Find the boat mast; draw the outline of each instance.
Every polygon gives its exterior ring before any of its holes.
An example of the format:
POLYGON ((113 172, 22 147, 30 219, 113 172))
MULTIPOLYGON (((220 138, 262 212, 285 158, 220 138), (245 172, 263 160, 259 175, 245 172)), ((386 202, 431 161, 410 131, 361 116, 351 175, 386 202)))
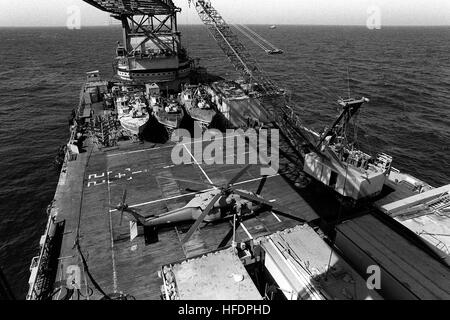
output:
POLYGON ((352 99, 344 100, 339 101, 339 103, 342 107, 342 110, 338 118, 334 122, 330 128, 323 134, 316 147, 319 150, 326 137, 333 133, 340 123, 342 122, 342 127, 344 132, 345 132, 349 122, 352 117, 354 116, 364 103, 369 102, 369 99, 363 98, 359 100, 352 99))

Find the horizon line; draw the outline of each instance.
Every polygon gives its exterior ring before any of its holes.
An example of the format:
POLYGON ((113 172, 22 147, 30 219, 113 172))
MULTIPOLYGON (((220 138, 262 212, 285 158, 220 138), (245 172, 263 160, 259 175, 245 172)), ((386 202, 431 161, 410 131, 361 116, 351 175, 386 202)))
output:
MULTIPOLYGON (((244 24, 246 25, 269 26, 273 25, 278 26, 319 26, 342 27, 367 27, 363 24, 272 24, 254 23, 244 24)), ((68 28, 64 25, 20 25, 16 26, 8 25, 0 25, 0 28, 68 28)), ((382 25, 381 29, 385 27, 450 27, 450 24, 422 25, 399 25, 390 24, 386 25, 382 25)), ((89 25, 81 26, 81 28, 98 27, 121 27, 120 23, 115 24, 107 24, 89 25)), ((205 26, 201 23, 195 23, 183 24, 181 23, 177 26, 205 26)), ((229 23, 230 26, 235 25, 230 23, 229 23)))

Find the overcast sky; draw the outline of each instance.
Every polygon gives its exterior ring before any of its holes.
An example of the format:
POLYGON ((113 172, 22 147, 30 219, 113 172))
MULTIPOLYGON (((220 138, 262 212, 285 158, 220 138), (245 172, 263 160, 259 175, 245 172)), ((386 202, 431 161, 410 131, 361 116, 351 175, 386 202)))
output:
MULTIPOLYGON (((450 25, 450 0, 211 0, 213 4, 227 21, 231 23, 262 24, 311 24, 334 25, 366 25, 369 16, 368 9, 372 6, 376 6, 380 9, 382 26, 393 25, 450 25)), ((85 3, 81 0, 0 0, 0 26, 65 26, 68 16, 67 9, 74 5, 78 6, 81 11, 81 26, 108 25, 112 20, 109 15, 85 3)), ((183 9, 178 22, 184 24, 200 23, 194 8, 187 5, 188 0, 174 0, 175 4, 183 9)))

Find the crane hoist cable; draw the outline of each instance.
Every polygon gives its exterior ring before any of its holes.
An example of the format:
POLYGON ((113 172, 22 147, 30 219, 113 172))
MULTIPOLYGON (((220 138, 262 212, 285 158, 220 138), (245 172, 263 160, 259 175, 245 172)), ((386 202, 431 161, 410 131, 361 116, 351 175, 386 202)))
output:
POLYGON ((264 51, 269 52, 271 49, 268 48, 260 41, 247 32, 242 28, 238 25, 237 24, 233 25, 236 29, 248 38, 255 44, 264 50, 264 51))
POLYGON ((247 82, 251 81, 257 83, 263 93, 267 95, 274 95, 280 93, 280 89, 271 80, 259 66, 255 59, 250 55, 248 51, 240 41, 236 35, 232 32, 230 27, 212 5, 209 1, 202 0, 198 0, 194 2, 198 15, 207 27, 212 36, 215 38, 220 48, 221 48, 232 63, 236 70, 241 73, 241 74, 247 82))
POLYGON ((268 47, 269 49, 269 51, 280 51, 282 50, 278 48, 253 30, 247 26, 245 25, 240 25, 240 27, 244 29, 249 33, 255 37, 255 39, 260 41, 260 43, 268 47))

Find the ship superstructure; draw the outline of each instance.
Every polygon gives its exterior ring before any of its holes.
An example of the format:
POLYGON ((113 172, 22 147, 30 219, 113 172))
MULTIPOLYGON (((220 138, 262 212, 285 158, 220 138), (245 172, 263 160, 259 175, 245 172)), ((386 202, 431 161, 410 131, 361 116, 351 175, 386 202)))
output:
POLYGON ((189 57, 186 50, 182 47, 177 22, 177 15, 181 10, 170 0, 140 1, 123 2, 96 0, 88 0, 87 2, 101 9, 110 13, 112 17, 122 22, 123 36, 122 43, 119 43, 116 52, 115 64, 117 75, 120 79, 137 83, 159 83, 171 90, 178 91, 182 83, 187 83, 194 63, 189 57))

